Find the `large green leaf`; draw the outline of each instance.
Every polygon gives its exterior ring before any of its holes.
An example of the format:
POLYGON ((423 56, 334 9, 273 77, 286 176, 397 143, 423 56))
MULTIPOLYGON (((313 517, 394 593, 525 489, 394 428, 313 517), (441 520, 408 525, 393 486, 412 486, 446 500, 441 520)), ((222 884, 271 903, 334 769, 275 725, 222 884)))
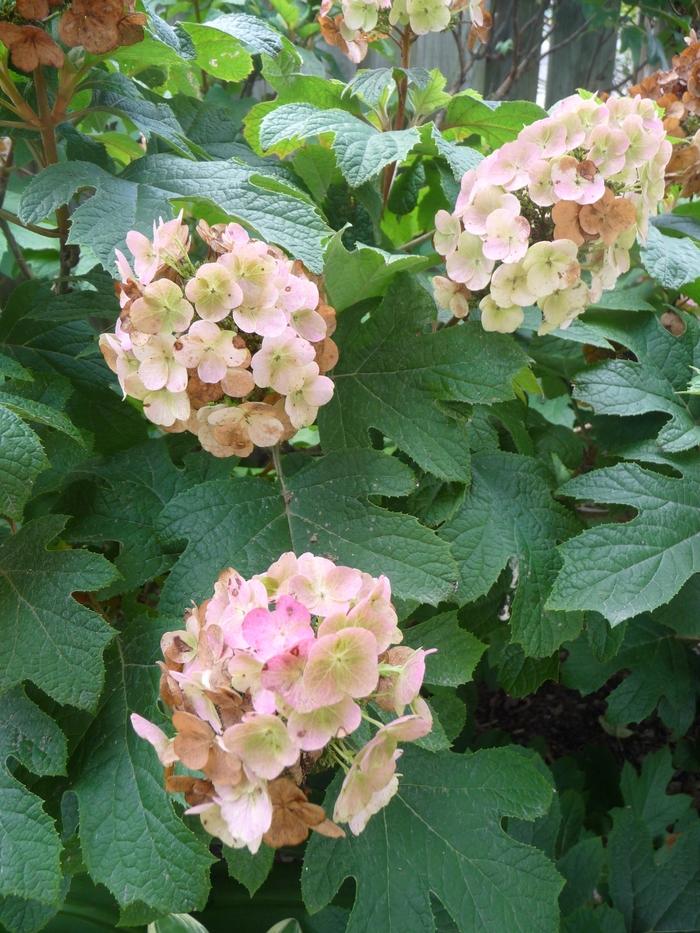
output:
POLYGON ((527 101, 507 101, 500 103, 483 101, 474 96, 472 92, 466 91, 454 96, 447 108, 444 124, 444 128, 451 128, 451 134, 461 138, 477 133, 489 147, 495 148, 515 138, 525 125, 546 117, 546 112, 535 103, 527 101))
POLYGON ((345 312, 340 318, 336 338, 343 351, 333 374, 336 388, 333 400, 318 413, 323 448, 330 449, 369 445, 368 429, 376 428, 400 447, 423 469, 443 479, 466 481, 469 476, 468 428, 465 421, 440 403, 451 401, 489 404, 513 397, 512 379, 528 362, 523 352, 507 337, 485 333, 479 324, 468 323, 434 333, 425 331, 436 316, 434 301, 414 279, 401 275, 393 281, 382 304, 364 321, 364 307, 345 312))
POLYGON ((624 915, 627 930, 633 933, 678 933, 700 929, 700 860, 697 855, 700 848, 700 822, 695 820, 690 829, 679 835, 672 848, 660 859, 655 857, 650 831, 630 809, 616 811, 613 829, 608 838, 610 892, 614 906, 624 915))
POLYGON ((637 360, 609 360, 581 371, 575 377, 574 397, 590 405, 597 414, 624 416, 640 415, 651 412, 663 412, 671 417, 660 431, 657 440, 662 449, 671 452, 682 451, 700 445, 699 407, 696 398, 679 393, 685 390, 692 374, 692 367, 700 365, 700 325, 693 315, 684 315, 685 331, 681 336, 674 336, 662 326, 653 314, 640 312, 631 319, 629 314, 606 319, 600 315, 591 317, 597 329, 607 337, 618 340, 633 350, 637 360))
POLYGON ((0 514, 18 521, 22 516, 24 506, 31 493, 33 483, 40 472, 48 467, 49 463, 41 443, 35 432, 20 418, 10 410, 0 405, 0 514))
POLYGON ((223 14, 204 22, 182 22, 179 28, 185 31, 191 40, 196 54, 195 63, 208 73, 225 81, 240 81, 248 75, 254 66, 251 54, 275 55, 281 48, 283 38, 261 19, 242 13, 223 14))
POLYGON ((220 570, 234 565, 243 574, 261 572, 284 551, 312 551, 376 575, 386 573, 397 596, 434 604, 452 592, 457 571, 446 544, 413 517, 382 509, 366 500, 371 496, 404 496, 414 487, 413 473, 396 459, 371 450, 345 450, 309 462, 286 480, 286 497, 277 483, 259 478, 208 481, 181 494, 165 507, 161 520, 165 539, 188 544, 165 584, 161 598, 162 610, 178 615, 193 600, 200 600, 210 594, 220 570))
POLYGON ((687 813, 692 804, 692 798, 683 793, 668 794, 667 789, 675 774, 675 769, 672 763, 670 748, 666 747, 647 756, 643 762, 639 774, 630 762, 625 762, 621 777, 621 789, 626 806, 630 807, 635 815, 642 820, 654 836, 660 835, 687 813))
MULTIPOLYGON (((41 799, 29 791, 7 770, 6 761, 10 756, 36 775, 54 775, 65 773, 66 753, 65 738, 54 721, 31 702, 20 687, 0 695, 0 720, 3 724, 0 733, 0 832, 2 856, 0 860, 0 895, 14 900, 13 910, 21 911, 22 902, 33 901, 45 905, 55 904, 59 900, 61 882, 60 859, 61 844, 52 820, 44 810, 41 799)), ((4 903, 0 917, 5 915, 4 903)))
POLYGON ((487 593, 508 563, 512 562, 515 592, 510 611, 512 638, 529 656, 546 657, 580 630, 581 613, 553 612, 545 609, 545 603, 561 563, 555 546, 576 531, 578 526, 572 515, 553 499, 546 470, 543 464, 531 458, 505 452, 495 451, 474 454, 472 464, 472 484, 463 503, 455 515, 438 533, 450 543, 460 569, 459 602, 470 602, 487 593))
MULTIPOLYGON (((69 525, 67 536, 73 542, 101 544, 111 541, 119 542, 120 548, 114 562, 121 575, 102 596, 129 591, 166 571, 174 561, 174 555, 166 553, 158 540, 156 531, 158 518, 164 507, 172 498, 201 479, 196 472, 176 468, 171 459, 165 439, 156 439, 85 467, 90 480, 98 484, 92 491, 83 475, 77 489, 76 518, 69 525)), ((205 454, 207 466, 223 475, 231 472, 232 464, 212 459, 205 454)))
POLYGON ((425 682, 430 685, 443 686, 458 686, 471 680, 474 670, 486 648, 474 635, 460 627, 456 611, 452 610, 430 618, 416 625, 412 625, 404 631, 404 644, 412 647, 434 648, 438 651, 426 659, 425 682))
POLYGON ((684 643, 671 631, 645 615, 638 618, 625 630, 622 644, 611 658, 602 660, 594 652, 586 639, 580 638, 568 647, 568 657, 562 668, 561 679, 565 685, 586 694, 599 689, 620 670, 625 670, 627 675, 607 696, 606 720, 615 727, 623 727, 632 722, 641 722, 657 710, 662 720, 674 731, 681 734, 687 730, 695 716, 697 688, 697 666, 691 663, 693 658, 684 643))
POLYGON ((389 253, 374 247, 359 245, 352 251, 346 249, 339 234, 332 239, 325 256, 324 279, 330 302, 339 311, 366 299, 382 295, 394 277, 402 272, 417 273, 431 266, 431 257, 407 254, 399 255, 389 253))
POLYGON ((667 603, 688 579, 700 569, 700 463, 695 455, 676 459, 682 478, 660 474, 632 463, 623 463, 579 476, 564 485, 560 491, 562 495, 609 504, 627 505, 639 511, 637 516, 625 524, 604 524, 589 528, 560 547, 563 564, 548 601, 548 607, 565 610, 588 609, 602 613, 613 625, 667 603))
MULTIPOLYGON (((436 929, 430 894, 437 896, 461 933, 552 933, 558 926, 556 898, 563 883, 543 853, 506 835, 500 823, 504 816, 532 820, 547 811, 551 798, 551 785, 530 760, 514 750, 501 748, 460 755, 407 749, 401 759, 399 790, 389 807, 374 816, 361 836, 332 841, 315 836, 308 845, 302 877, 302 891, 307 908, 313 913, 331 901, 345 878, 354 877, 358 892, 346 933, 395 929, 405 933, 430 933, 436 929)), ((337 778, 326 797, 327 809, 336 796, 340 782, 337 778)))
POLYGON ((646 243, 641 250, 641 258, 648 272, 665 287, 671 289, 680 289, 683 285, 694 281, 700 273, 700 250, 691 239, 665 235, 652 224, 648 231, 646 243))
POLYGON ((86 247, 109 269, 114 266, 114 248, 123 249, 126 233, 133 228, 151 235, 153 220, 173 216, 171 201, 187 199, 214 204, 231 217, 248 224, 262 237, 285 248, 315 271, 322 271, 322 242, 331 232, 316 209, 301 195, 288 186, 281 187, 274 177, 265 177, 263 170, 235 161, 194 162, 171 155, 161 154, 137 160, 118 176, 113 176, 91 163, 81 162, 63 163, 47 168, 33 179, 23 193, 20 210, 23 221, 32 222, 44 218, 79 191, 94 189, 94 194, 78 206, 71 216, 70 242, 86 247))
POLYGON ((84 445, 83 439, 80 433, 65 414, 54 407, 24 396, 0 390, 0 409, 7 409, 25 420, 45 425, 66 434, 79 444, 84 445))
POLYGON ((148 138, 154 135, 164 140, 179 153, 186 156, 192 155, 184 138, 184 132, 170 106, 164 99, 159 99, 153 94, 150 100, 137 84, 125 75, 118 73, 100 75, 92 84, 94 88, 91 106, 125 118, 130 121, 148 138))
POLYGON ((100 615, 77 602, 71 594, 81 591, 93 591, 111 582, 117 573, 102 556, 78 550, 46 550, 61 532, 66 522, 66 516, 51 515, 38 518, 27 524, 0 545, 0 690, 30 679, 44 692, 60 702, 88 709, 95 707, 101 691, 104 674, 102 652, 113 636, 113 631, 100 615))
POLYGON ((260 128, 260 143, 265 150, 271 148, 283 141, 308 139, 328 133, 333 135, 333 146, 341 172, 352 187, 358 187, 376 175, 388 164, 402 161, 420 140, 419 131, 415 128, 403 130, 382 132, 363 120, 343 110, 337 109, 320 110, 310 104, 301 103, 285 105, 274 109, 263 118, 260 128))
POLYGON ((94 881, 107 886, 122 908, 132 905, 165 914, 203 908, 208 893, 210 857, 205 846, 184 825, 164 789, 162 768, 151 747, 135 734, 128 719, 132 711, 157 718, 158 670, 154 662, 159 655, 159 638, 174 622, 131 611, 129 620, 107 657, 108 676, 99 712, 80 745, 72 771, 80 815, 80 841, 85 863, 94 881))

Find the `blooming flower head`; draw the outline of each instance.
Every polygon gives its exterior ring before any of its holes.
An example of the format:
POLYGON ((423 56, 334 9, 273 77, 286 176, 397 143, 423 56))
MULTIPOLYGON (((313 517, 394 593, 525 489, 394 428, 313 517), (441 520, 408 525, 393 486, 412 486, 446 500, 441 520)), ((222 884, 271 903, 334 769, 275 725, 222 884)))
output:
POLYGON ((432 32, 440 32, 448 28, 454 15, 468 7, 468 19, 472 22, 475 36, 481 42, 487 41, 490 19, 484 8, 484 0, 322 0, 318 17, 321 33, 326 42, 338 48, 354 62, 359 62, 365 57, 369 41, 387 33, 387 18, 390 25, 404 29, 409 28, 416 37, 432 32), (333 8, 341 10, 336 16, 329 15, 333 8))
POLYGON ((155 225, 152 241, 136 230, 126 237, 135 267, 117 250, 117 266, 121 280, 117 287, 121 312, 113 333, 100 335, 99 346, 110 369, 116 374, 124 395, 141 401, 146 418, 170 432, 188 431, 196 434, 203 448, 216 457, 248 457, 256 447, 272 447, 315 421, 319 408, 331 401, 334 385, 327 373, 338 360, 338 348, 330 338, 335 326, 335 311, 325 301, 318 282, 308 275, 300 262, 292 262, 277 248, 252 237, 238 224, 209 225, 201 221, 197 229, 209 252, 204 262, 194 266, 189 255, 190 234, 181 217, 155 225))
POLYGON ((648 100, 610 97, 605 101, 573 95, 556 105, 549 116, 522 129, 515 140, 504 144, 463 175, 453 214, 440 210, 435 217, 435 246, 446 258, 446 276, 436 276, 433 285, 437 306, 451 309, 455 317, 465 316, 469 299, 480 306, 482 327, 508 333, 518 328, 524 319, 524 308, 536 305, 544 315, 541 332, 568 324, 586 309, 586 301, 597 300, 629 265, 629 251, 636 237, 645 237, 650 215, 656 212, 664 192, 664 174, 671 152, 662 123, 648 100))
POLYGON ((172 736, 135 712, 132 717, 133 730, 152 745, 167 772, 166 789, 184 794, 190 815, 199 817, 204 829, 230 846, 257 851, 263 841, 273 847, 299 844, 313 831, 337 838, 345 834, 303 790, 309 774, 333 761, 342 762, 347 774, 333 816, 348 823, 352 832, 360 832, 373 814, 389 803, 398 786, 396 763, 401 754, 400 743, 419 740, 432 728, 432 715, 420 694, 428 650, 396 647, 400 639, 389 581, 310 553, 285 553, 264 572, 247 579, 230 567, 219 575, 211 598, 187 611, 185 627, 162 635, 164 661, 160 695, 172 718, 172 736), (387 720, 361 749, 347 741, 367 719, 375 728, 377 714, 387 720))

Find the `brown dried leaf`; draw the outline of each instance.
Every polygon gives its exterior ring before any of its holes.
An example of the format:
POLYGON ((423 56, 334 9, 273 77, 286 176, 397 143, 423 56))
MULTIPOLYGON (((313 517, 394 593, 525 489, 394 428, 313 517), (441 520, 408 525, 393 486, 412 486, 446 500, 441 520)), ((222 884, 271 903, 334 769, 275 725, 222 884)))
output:
POLYGON ((143 27, 147 24, 147 16, 143 13, 130 12, 120 20, 117 27, 119 38, 119 44, 122 46, 130 46, 143 41, 145 35, 143 27))
POLYGON ((46 65, 59 68, 64 64, 64 53, 53 39, 41 28, 28 25, 19 26, 3 21, 0 24, 0 40, 9 49, 12 63, 17 69, 29 73, 41 65, 46 65))
POLYGON ((71 47, 81 46, 94 54, 103 54, 119 46, 119 36, 118 25, 124 14, 123 0, 73 0, 71 7, 62 16, 59 25, 59 36, 65 44, 71 47))
POLYGON ((48 0, 16 0, 15 11, 18 16, 28 20, 44 20, 49 14, 50 10, 48 0))
POLYGON ((631 201, 623 197, 615 197, 611 189, 606 189, 605 193, 601 199, 593 204, 582 206, 579 215, 579 222, 584 233, 596 235, 607 245, 613 244, 620 234, 634 224, 636 220, 636 210, 631 201))
POLYGON ((584 243, 586 236, 579 223, 579 214, 581 206, 575 202, 561 200, 552 207, 552 219, 555 225, 554 230, 554 239, 571 239, 578 247, 584 243))
POLYGON ((297 845, 306 840, 310 829, 320 825, 327 819, 322 807, 309 802, 303 791, 290 778, 282 777, 271 782, 268 789, 273 806, 273 816, 270 828, 263 837, 263 841, 272 848, 278 848, 287 845, 297 845))

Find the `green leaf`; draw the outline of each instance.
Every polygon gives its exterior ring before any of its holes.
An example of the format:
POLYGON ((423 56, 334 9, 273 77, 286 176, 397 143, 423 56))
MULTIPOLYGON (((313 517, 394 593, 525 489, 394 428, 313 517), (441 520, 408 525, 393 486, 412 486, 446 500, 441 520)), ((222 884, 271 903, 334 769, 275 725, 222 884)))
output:
POLYGON ((415 255, 395 255, 374 247, 359 245, 352 251, 345 249, 340 234, 336 234, 331 241, 326 253, 324 271, 324 282, 332 305, 339 311, 368 298, 376 297, 383 294, 395 276, 402 272, 411 272, 416 273, 430 267, 432 263, 430 257, 415 255))
POLYGON ((447 81, 445 76, 438 68, 430 69, 428 81, 421 86, 415 84, 409 85, 408 102, 415 116, 423 117, 443 108, 450 102, 452 96, 444 90, 447 81))
MULTIPOLYGON (((182 23, 181 28, 190 36, 196 53, 195 63, 204 71, 224 81, 237 82, 243 80, 253 70, 253 60, 243 44, 228 30, 215 25, 218 20, 225 20, 229 17, 223 16, 215 20, 203 23, 190 22, 182 23)), ((230 18, 236 18, 235 14, 230 18)))
POLYGON ((563 918, 562 933, 627 933, 627 928, 622 914, 605 903, 603 903, 592 910, 586 907, 579 908, 569 915, 563 918))
POLYGON ((562 683, 586 694, 598 689, 618 671, 626 669, 627 675, 608 695, 605 718, 612 726, 621 727, 633 722, 641 722, 657 710, 664 722, 674 731, 681 734, 687 730, 695 716, 697 675, 692 666, 687 648, 671 631, 658 624, 648 616, 641 616, 626 628, 624 639, 619 650, 610 660, 601 662, 585 639, 579 639, 568 647, 568 658, 562 668, 562 683))
MULTIPOLYGON (((88 495, 84 482, 80 484, 79 499, 80 511, 68 527, 67 538, 73 542, 101 544, 111 541, 119 542, 120 548, 114 562, 122 577, 100 594, 100 598, 132 590, 168 570, 175 559, 173 555, 165 553, 157 537, 157 523, 164 506, 176 495, 197 482, 197 478, 174 466, 165 439, 157 439, 129 449, 91 467, 88 471, 100 483, 92 496, 88 495)), ((233 468, 222 465, 229 472, 233 468)))
POLYGON ((187 547, 170 574, 161 594, 161 607, 167 612, 179 615, 190 601, 209 596, 219 572, 232 565, 244 574, 262 571, 284 551, 312 551, 374 574, 384 573, 390 578, 395 595, 434 604, 452 591, 456 570, 446 545, 414 518, 385 510, 367 501, 367 497, 383 495, 398 496, 407 494, 414 485, 413 473, 394 458, 369 450, 345 450, 317 460, 312 459, 285 481, 289 500, 286 504, 278 485, 257 477, 204 483, 176 497, 164 510, 161 520, 165 540, 176 542, 188 541, 187 547))
POLYGON ((331 151, 319 145, 310 145, 296 154, 292 162, 295 172, 304 183, 316 201, 320 203, 325 199, 328 189, 338 174, 335 157, 331 151))
POLYGON ((637 517, 624 524, 604 524, 589 528, 560 547, 563 564, 547 603, 552 609, 589 609, 602 613, 613 625, 667 603, 700 567, 700 465, 695 457, 678 466, 684 478, 662 475, 629 462, 579 476, 565 484, 559 492, 563 495, 596 502, 631 506, 638 511, 637 517))
POLYGON ((19 761, 28 771, 41 776, 65 774, 67 751, 65 737, 54 720, 36 706, 27 696, 23 688, 18 686, 0 694, 0 716, 3 726, 0 736, 0 761, 5 762, 10 755, 19 761))
POLYGON ((39 474, 48 467, 49 463, 39 438, 20 418, 8 409, 0 406, 0 514, 14 520, 20 520, 26 503, 31 494, 33 482, 39 474))
POLYGON ((82 446, 86 446, 81 434, 65 414, 53 407, 31 399, 0 390, 0 409, 4 408, 26 420, 45 425, 66 434, 82 446))
MULTIPOLYGON (((405 933, 430 933, 436 929, 431 904, 431 892, 440 900, 461 933, 551 933, 558 925, 557 897, 562 881, 541 851, 518 842, 504 833, 500 821, 506 816, 532 820, 546 812, 551 800, 551 785, 532 762, 516 751, 502 748, 457 755, 448 752, 435 754, 407 748, 401 759, 399 790, 390 806, 373 817, 361 836, 332 841, 316 836, 308 844, 302 876, 302 893, 308 909, 313 913, 331 901, 346 877, 355 878, 357 894, 346 933, 398 929, 405 933)), ((327 796, 326 809, 335 797, 340 781, 336 778, 327 796)))
POLYGON ((627 930, 660 933, 677 933, 700 929, 700 900, 697 893, 700 886, 700 860, 696 857, 700 846, 700 824, 697 820, 692 827, 680 835, 662 860, 655 859, 651 835, 642 822, 629 809, 616 812, 613 829, 608 838, 610 894, 614 905, 624 916, 627 930))
POLYGON ((528 101, 506 101, 501 103, 487 102, 474 97, 470 91, 465 91, 453 97, 447 108, 443 127, 453 129, 453 135, 463 138, 473 134, 479 134, 486 145, 496 148, 515 138, 524 126, 546 117, 548 113, 536 104, 528 101))
POLYGON ((478 150, 463 145, 459 145, 446 138, 434 123, 424 125, 421 129, 421 135, 424 145, 446 160, 456 181, 460 182, 463 175, 468 171, 475 168, 484 157, 478 150))
POLYGON ((60 534, 66 523, 65 516, 52 515, 34 519, 0 544, 0 691, 28 679, 59 702, 87 709, 94 708, 100 695, 104 674, 102 652, 113 636, 113 631, 101 616, 79 604, 71 595, 78 591, 93 591, 114 580, 115 570, 103 557, 83 551, 47 550, 47 546, 60 534))
POLYGON ((0 832, 2 836, 2 860, 0 864, 0 896, 51 905, 59 901, 61 881, 60 859, 61 845, 53 821, 44 810, 41 799, 26 789, 7 769, 6 760, 11 756, 36 775, 54 775, 64 773, 66 757, 66 740, 54 721, 30 701, 20 687, 0 695, 0 716, 3 726, 0 736, 0 832))
POLYGON ((372 108, 376 108, 382 100, 387 101, 396 88, 394 73, 400 74, 402 70, 385 67, 370 69, 359 69, 347 83, 346 94, 357 96, 372 108))
POLYGON ((11 378, 20 381, 32 382, 33 377, 29 371, 23 367, 15 360, 11 357, 0 352, 0 376, 4 379, 11 378))
POLYGON ((577 524, 573 517, 553 498, 546 469, 540 461, 510 453, 495 451, 474 454, 472 462, 472 485, 459 511, 438 533, 449 542, 460 569, 460 585, 458 596, 460 603, 470 602, 487 593, 510 561, 513 570, 515 594, 511 606, 510 624, 513 641, 522 646, 526 655, 542 658, 548 656, 564 641, 578 634, 582 621, 580 613, 550 612, 544 605, 561 563, 555 545, 576 532, 577 524))
POLYGON ((243 13, 223 14, 200 24, 192 22, 181 23, 180 28, 184 29, 192 38, 196 51, 201 52, 196 36, 201 34, 198 29, 195 35, 194 26, 212 32, 219 32, 230 39, 234 39, 237 43, 229 43, 229 47, 240 43, 250 54, 265 54, 274 57, 283 47, 283 36, 260 18, 243 13))
POLYGON ((580 372, 575 377, 574 397, 590 405, 597 414, 627 416, 656 412, 668 413, 670 419, 659 432, 657 441, 663 450, 676 453, 700 444, 700 426, 689 405, 687 396, 678 393, 687 387, 692 365, 700 364, 700 325, 691 314, 684 316, 685 332, 680 336, 674 336, 667 331, 653 314, 640 313, 619 333, 614 317, 604 325, 606 335, 618 339, 634 351, 637 361, 609 360, 580 372))
POLYGON ((561 893, 559 902, 563 914, 569 914, 579 907, 586 905, 592 906, 605 864, 605 855, 600 837, 595 836, 581 840, 570 848, 557 863, 557 868, 566 880, 566 885, 561 893))
POLYGON ((319 136, 326 133, 333 134, 333 148, 341 171, 351 187, 358 187, 379 173, 383 167, 393 162, 401 162, 421 139, 417 128, 383 132, 348 112, 338 109, 320 110, 310 104, 300 103, 281 106, 268 113, 263 119, 260 128, 260 143, 265 150, 270 149, 280 142, 290 140, 302 140, 319 136))
POLYGON ((322 241, 332 233, 314 207, 288 187, 284 191, 270 189, 275 178, 265 176, 263 171, 236 161, 194 162, 171 155, 162 154, 138 159, 117 176, 112 176, 91 163, 73 162, 50 166, 33 179, 23 193, 20 212, 25 223, 47 216, 58 206, 70 200, 75 192, 92 188, 96 192, 74 211, 71 218, 70 242, 89 248, 106 268, 114 268, 114 248, 124 249, 126 233, 133 228, 151 236, 153 219, 173 216, 171 200, 193 199, 214 204, 229 216, 249 225, 263 238, 281 246, 303 261, 314 271, 322 271, 322 241))
POLYGON ((335 393, 331 402, 320 411, 318 420, 324 449, 369 445, 368 430, 374 427, 393 441, 423 469, 443 479, 465 481, 469 479, 468 432, 466 423, 440 403, 454 401, 488 404, 513 397, 512 378, 528 363, 525 356, 512 340, 502 335, 485 333, 479 324, 469 323, 432 333, 424 330, 436 316, 434 301, 414 279, 401 275, 393 281, 381 305, 373 311, 368 321, 362 321, 366 309, 360 308, 341 314, 336 337, 343 353, 334 371, 335 393))
POLYGON ((60 907, 60 902, 50 905, 42 904, 35 900, 28 900, 11 896, 9 897, 0 897, 0 924, 11 933, 35 933, 45 928, 51 919, 55 917, 60 907))
POLYGON ((163 913, 184 913, 204 907, 209 888, 209 866, 212 860, 205 844, 198 840, 182 822, 163 786, 163 770, 151 747, 136 735, 128 720, 132 710, 151 716, 156 712, 158 669, 154 663, 159 654, 160 635, 172 622, 133 613, 107 658, 108 675, 100 710, 77 751, 73 787, 79 803, 81 851, 92 879, 110 890, 122 909, 133 904, 163 913))
POLYGON ((416 625, 412 625, 404 631, 404 644, 411 647, 436 648, 438 653, 426 657, 426 667, 425 682, 430 685, 447 686, 457 686, 471 681, 475 668, 487 647, 471 633, 460 627, 456 611, 448 611, 416 625))
POLYGON ((147 925, 147 933, 208 933, 207 928, 193 917, 188 914, 172 914, 147 925))
POLYGON ((689 239, 664 235, 652 224, 648 231, 646 245, 641 248, 640 253, 642 261, 646 269, 663 287, 675 290, 697 278, 700 265, 700 249, 689 239))
POLYGON ((258 851, 254 856, 247 848, 235 849, 224 846, 223 851, 230 876, 245 887, 252 898, 266 880, 274 864, 274 850, 263 843, 258 851))
POLYGON ((685 794, 668 794, 667 789, 675 773, 671 758, 671 751, 667 746, 647 756, 642 763, 641 773, 637 773, 633 765, 628 760, 623 767, 620 785, 625 804, 632 809, 635 816, 642 820, 653 836, 661 835, 687 812, 692 803, 692 798, 685 794))
POLYGON ((136 126, 148 139, 153 135, 165 141, 181 155, 190 156, 190 151, 185 141, 183 130, 168 103, 154 94, 150 94, 150 99, 140 87, 125 75, 118 73, 100 74, 94 85, 92 106, 113 114, 124 117, 136 126))

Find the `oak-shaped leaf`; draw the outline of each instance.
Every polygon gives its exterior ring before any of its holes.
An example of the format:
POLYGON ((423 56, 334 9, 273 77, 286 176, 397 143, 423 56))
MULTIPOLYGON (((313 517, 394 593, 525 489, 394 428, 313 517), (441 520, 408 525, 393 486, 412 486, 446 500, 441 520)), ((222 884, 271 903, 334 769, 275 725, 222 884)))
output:
POLYGON ((73 211, 69 241, 90 250, 106 268, 114 268, 114 248, 123 248, 127 232, 132 228, 152 236, 153 218, 173 216, 171 200, 186 199, 213 204, 227 215, 251 226, 259 236, 286 249, 315 271, 321 271, 324 238, 332 233, 315 207, 299 192, 293 191, 291 185, 278 183, 273 171, 267 172, 235 160, 194 162, 174 155, 161 154, 138 159, 117 177, 88 162, 71 162, 50 166, 34 177, 23 193, 19 211, 24 222, 33 222, 45 218, 58 206, 70 200, 77 191, 93 189, 94 193, 73 211))
POLYGON ((220 571, 232 565, 244 575, 261 572, 283 552, 293 550, 298 554, 308 550, 376 575, 387 574, 396 596, 435 604, 453 593, 457 571, 446 544, 412 517, 384 509, 367 500, 373 496, 406 496, 416 483, 410 469, 396 459, 372 450, 345 450, 320 458, 290 457, 284 490, 275 482, 258 477, 208 481, 175 496, 161 514, 162 536, 167 543, 188 542, 163 587, 160 604, 162 611, 179 615, 191 601, 207 598, 220 571))
POLYGON ((58 702, 88 709, 94 708, 101 692, 104 675, 102 653, 115 634, 100 615, 78 602, 72 594, 94 591, 114 580, 118 573, 104 557, 83 550, 47 549, 63 530, 67 516, 49 515, 32 520, 0 544, 0 691, 28 679, 58 702))
POLYGON ((421 468, 445 480, 469 481, 468 427, 465 419, 446 407, 449 402, 488 404, 513 398, 512 378, 527 365, 527 356, 508 336, 485 333, 478 323, 466 323, 432 333, 428 329, 436 314, 433 300, 414 278, 401 274, 394 279, 383 301, 365 321, 366 308, 362 306, 343 312, 335 336, 343 351, 334 372, 335 391, 333 399, 318 414, 323 449, 331 450, 369 445, 368 430, 377 429, 413 459, 421 468))
POLYGON ((100 545, 113 541, 119 543, 119 551, 113 561, 121 576, 100 597, 129 591, 167 571, 176 556, 166 552, 157 537, 157 521, 165 505, 179 493, 212 474, 231 473, 231 463, 212 458, 204 453, 195 456, 190 469, 177 468, 169 455, 167 441, 161 437, 84 465, 75 488, 74 519, 68 526, 67 538, 73 542, 100 545))
POLYGON ((700 929, 700 861, 697 856, 700 846, 700 821, 696 819, 674 842, 661 859, 652 844, 652 834, 643 821, 629 807, 615 812, 613 829, 608 838, 609 880, 610 893, 614 907, 623 914, 627 930, 643 933, 650 931, 665 933, 700 929))
POLYGON ((549 608, 567 610, 586 609, 599 612, 614 624, 666 604, 700 568, 700 456, 689 453, 672 459, 681 476, 664 475, 633 463, 621 463, 576 477, 559 489, 561 495, 599 503, 629 506, 639 513, 632 520, 622 524, 599 524, 566 541, 560 548, 563 563, 547 604, 549 608))
POLYGON ((500 451, 474 453, 472 464, 472 485, 457 512, 438 532, 449 543, 460 568, 460 583, 457 595, 460 603, 468 603, 486 594, 510 561, 515 592, 509 620, 513 641, 522 647, 528 656, 542 658, 556 650, 564 640, 574 637, 581 628, 582 614, 547 610, 544 605, 562 563, 555 546, 577 531, 578 525, 572 514, 554 500, 547 471, 543 463, 532 458, 500 451))
POLYGON ((645 312, 624 315, 601 312, 590 312, 585 323, 603 336, 623 344, 632 350, 637 360, 621 359, 607 360, 577 373, 575 377, 574 397, 592 407, 596 414, 629 417, 659 411, 670 417, 658 432, 657 443, 663 451, 678 452, 697 447, 700 442, 700 400, 685 393, 695 367, 700 366, 700 324, 693 314, 683 314, 684 333, 675 336, 663 327, 655 315, 645 312))
POLYGON ((177 623, 131 610, 129 619, 106 657, 108 674, 99 711, 72 759, 72 786, 78 800, 80 842, 85 864, 93 880, 109 889, 121 907, 164 914, 202 909, 208 893, 210 856, 206 846, 183 824, 163 786, 163 770, 152 748, 135 734, 128 719, 135 710, 153 720, 162 718, 157 708, 159 670, 154 662, 160 654, 159 641, 163 632, 177 623))
POLYGON ((624 670, 627 676, 607 695, 606 721, 614 727, 621 727, 644 720, 656 710, 666 725, 676 733, 683 734, 690 726, 695 715, 698 683, 697 662, 685 643, 672 631, 645 614, 636 619, 625 628, 622 642, 617 652, 610 658, 603 660, 594 653, 588 640, 581 637, 568 646, 568 657, 562 668, 561 681, 567 686, 578 690, 585 695, 597 690, 617 672, 624 670))
POLYGON ((43 801, 20 782, 8 768, 7 760, 9 756, 33 774, 43 776, 65 774, 66 754, 66 740, 56 723, 30 700, 21 687, 16 687, 0 695, 0 816, 0 832, 2 836, 0 871, 0 896, 3 900, 0 916, 4 917, 6 909, 12 912, 22 910, 24 904, 31 901, 41 905, 53 905, 59 900, 61 884, 60 854, 61 843, 52 818, 44 810, 43 801))
MULTIPOLYGON (((332 841, 316 836, 308 844, 302 876, 302 893, 309 912, 315 913, 331 901, 345 879, 352 876, 356 884, 356 899, 345 933, 397 929, 405 933, 431 933, 437 928, 431 905, 431 893, 440 901, 461 933, 550 933, 558 927, 557 897, 563 882, 542 852, 505 834, 500 820, 504 817, 532 820, 546 813, 552 798, 551 784, 530 759, 511 748, 498 748, 460 755, 407 749, 400 760, 399 791, 388 807, 374 816, 362 834, 332 841)), ((329 789, 325 803, 329 811, 341 784, 339 775, 329 789)))

